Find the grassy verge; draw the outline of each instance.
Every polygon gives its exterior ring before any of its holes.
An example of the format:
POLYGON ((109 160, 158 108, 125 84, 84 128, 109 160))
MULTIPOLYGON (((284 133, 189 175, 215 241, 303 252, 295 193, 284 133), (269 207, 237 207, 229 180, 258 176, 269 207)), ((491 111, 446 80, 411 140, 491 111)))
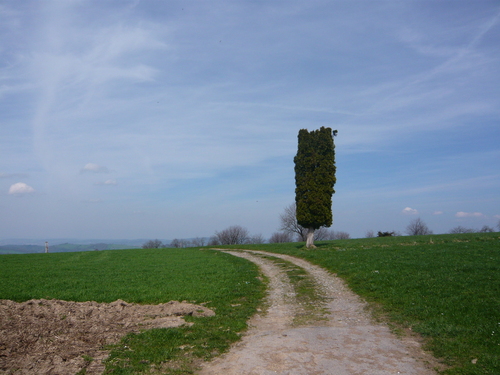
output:
POLYGON ((318 243, 318 250, 305 250, 300 243, 253 246, 238 246, 298 256, 331 270, 346 280, 350 288, 370 302, 382 307, 384 313, 390 320, 419 333, 428 339, 427 348, 451 367, 443 372, 450 375, 465 374, 475 375, 490 374, 500 374, 500 233, 495 233, 478 234, 444 235, 343 240, 318 243))
POLYGON ((188 249, 151 249, 90 252, 16 255, 2 255, 0 262, 0 299, 10 299, 20 302, 35 298, 106 302, 122 299, 128 302, 150 304, 167 302, 171 300, 185 300, 195 303, 203 303, 216 311, 216 316, 207 318, 186 317, 195 325, 170 329, 151 329, 141 333, 128 335, 117 345, 110 347, 111 354, 108 360, 106 373, 123 374, 158 371, 164 374, 190 374, 201 359, 208 359, 227 350, 231 344, 239 338, 239 333, 246 328, 246 321, 254 313, 264 294, 264 284, 260 281, 257 267, 246 260, 215 251, 188 249))
POLYGON ((326 312, 325 305, 325 298, 318 293, 318 288, 310 274, 302 268, 290 262, 283 259, 271 256, 265 256, 259 255, 265 258, 272 261, 277 265, 281 267, 286 274, 290 282, 294 289, 295 295, 295 299, 300 308, 301 311, 298 311, 294 318, 294 325, 302 325, 320 321, 327 319, 325 316, 326 312))

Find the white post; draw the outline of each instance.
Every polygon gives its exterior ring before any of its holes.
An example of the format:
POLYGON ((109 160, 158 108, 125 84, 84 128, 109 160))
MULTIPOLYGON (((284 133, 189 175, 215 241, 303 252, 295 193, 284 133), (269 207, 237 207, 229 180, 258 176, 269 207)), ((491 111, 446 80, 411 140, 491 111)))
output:
POLYGON ((46 240, 45 245, 45 253, 48 253, 49 251, 48 243, 46 240))

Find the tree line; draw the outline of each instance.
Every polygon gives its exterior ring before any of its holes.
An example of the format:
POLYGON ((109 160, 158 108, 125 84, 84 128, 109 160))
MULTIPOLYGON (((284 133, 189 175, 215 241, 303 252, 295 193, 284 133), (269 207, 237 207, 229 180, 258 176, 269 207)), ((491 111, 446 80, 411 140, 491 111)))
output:
MULTIPOLYGON (((266 240, 261 234, 251 235, 247 228, 237 225, 232 226, 220 231, 216 231, 212 237, 198 237, 189 240, 183 239, 173 239, 170 244, 163 243, 159 240, 150 240, 143 244, 142 248, 161 248, 165 247, 178 248, 246 244, 280 243, 299 242, 305 242, 307 238, 307 234, 308 230, 297 222, 296 215, 296 207, 294 203, 284 208, 283 212, 280 216, 280 226, 279 231, 273 233, 270 238, 266 240)), ((315 231, 315 240, 322 241, 350 239, 350 233, 343 231, 335 231, 325 227, 321 227, 315 231)), ((434 233, 421 218, 416 218, 409 223, 405 230, 405 234, 410 236, 419 235, 430 235, 434 233)), ((452 234, 469 233, 478 233, 495 232, 494 228, 486 225, 479 229, 467 228, 462 226, 458 226, 451 229, 448 233, 452 234)), ((368 238, 374 237, 401 236, 404 234, 398 231, 378 231, 376 236, 373 230, 366 232, 365 237, 368 238)), ((500 232, 500 219, 496 227, 500 232)))
MULTIPOLYGON (((276 243, 299 242, 306 242, 308 230, 304 227, 298 224, 296 217, 296 207, 294 203, 285 208, 283 213, 280 216, 280 228, 267 239, 261 234, 250 234, 247 228, 238 225, 234 225, 220 231, 216 231, 211 238, 199 237, 190 240, 182 239, 173 239, 170 244, 163 243, 159 240, 150 240, 143 244, 144 249, 169 247, 174 248, 195 247, 225 245, 250 244, 276 243)), ((319 241, 351 238, 349 233, 342 231, 335 231, 325 227, 321 227, 315 231, 315 239, 319 241)))
MULTIPOLYGON (((430 235, 434 233, 421 218, 416 218, 410 222, 406 228, 405 233, 410 236, 421 235, 430 235)), ((449 234, 472 233, 482 233, 495 232, 495 228, 485 225, 480 229, 468 228, 460 226, 455 227, 448 231, 449 234)), ((399 232, 395 231, 390 232, 386 231, 386 232, 379 231, 377 237, 395 236, 399 236, 403 235, 399 232)), ((365 238, 375 237, 375 233, 371 230, 366 233, 365 238)), ((497 224, 497 227, 500 232, 500 219, 497 224)))
POLYGON ((162 248, 168 247, 175 248, 195 247, 199 247, 206 246, 208 243, 207 239, 203 237, 197 237, 193 239, 175 239, 168 243, 164 243, 160 240, 156 239, 145 242, 142 246, 143 249, 162 248))

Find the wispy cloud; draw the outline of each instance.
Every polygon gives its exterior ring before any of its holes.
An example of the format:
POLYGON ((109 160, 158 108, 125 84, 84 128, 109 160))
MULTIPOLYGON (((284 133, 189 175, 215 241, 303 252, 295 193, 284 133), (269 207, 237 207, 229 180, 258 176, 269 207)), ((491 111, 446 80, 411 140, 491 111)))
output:
POLYGON ((107 179, 109 180, 98 182, 96 182, 95 185, 100 185, 111 186, 115 186, 117 185, 117 181, 113 179, 107 179))
MULTIPOLYGON (((48 1, 38 4, 41 13, 47 17, 37 39, 37 48, 32 52, 33 57, 30 61, 30 70, 38 88, 38 100, 32 123, 34 131, 35 148, 44 167, 50 170, 56 170, 58 165, 65 162, 56 156, 57 152, 51 145, 60 138, 71 142, 72 138, 67 136, 75 125, 68 124, 78 122, 78 118, 84 119, 89 112, 95 113, 102 103, 110 111, 113 107, 102 102, 110 99, 107 95, 121 95, 123 85, 153 81, 155 75, 160 71, 148 62, 149 58, 148 51, 167 48, 165 44, 156 34, 154 22, 127 22, 123 20, 107 23, 97 24, 79 14, 80 4, 48 1)), ((99 127, 89 124, 79 129, 84 131, 82 135, 99 127)), ((106 13, 114 10, 102 8, 106 13)))
POLYGON ((438 192, 457 191, 471 189, 488 188, 500 186, 500 181, 499 176, 481 176, 479 177, 460 179, 442 183, 438 183, 426 185, 423 184, 418 187, 405 189, 401 189, 396 193, 403 195, 415 195, 438 192))
POLYGON ((108 168, 107 167, 92 163, 88 163, 81 169, 81 173, 108 173, 110 172, 108 168))
POLYGON ((484 217, 485 215, 479 212, 466 212, 460 211, 455 214, 455 217, 459 218, 476 217, 484 217))
POLYGON ((417 32, 410 32, 407 26, 403 26, 403 31, 400 35, 402 39, 406 41, 421 54, 442 57, 446 59, 434 67, 420 74, 407 85, 403 88, 408 90, 408 87, 418 85, 435 78, 440 75, 455 73, 464 70, 469 70, 475 67, 487 58, 475 49, 483 37, 498 24, 500 17, 500 8, 497 8, 495 14, 479 25, 469 25, 463 28, 455 34, 448 33, 447 38, 454 38, 465 30, 470 30, 469 34, 465 34, 464 42, 460 44, 455 43, 447 45, 443 45, 442 41, 436 39, 432 33, 426 34, 422 29, 417 32))

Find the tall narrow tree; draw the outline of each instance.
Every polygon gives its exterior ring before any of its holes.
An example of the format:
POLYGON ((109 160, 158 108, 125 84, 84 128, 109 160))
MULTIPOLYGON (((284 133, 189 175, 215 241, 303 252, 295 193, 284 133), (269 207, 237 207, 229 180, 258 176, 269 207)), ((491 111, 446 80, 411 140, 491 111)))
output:
POLYGON ((336 180, 335 149, 333 138, 338 132, 329 128, 322 127, 318 130, 310 131, 304 129, 300 130, 298 136, 298 150, 294 160, 295 165, 296 195, 296 212, 298 224, 308 229, 306 247, 310 248, 314 247, 314 231, 322 227, 331 227, 333 218, 332 211, 332 197, 336 180))

